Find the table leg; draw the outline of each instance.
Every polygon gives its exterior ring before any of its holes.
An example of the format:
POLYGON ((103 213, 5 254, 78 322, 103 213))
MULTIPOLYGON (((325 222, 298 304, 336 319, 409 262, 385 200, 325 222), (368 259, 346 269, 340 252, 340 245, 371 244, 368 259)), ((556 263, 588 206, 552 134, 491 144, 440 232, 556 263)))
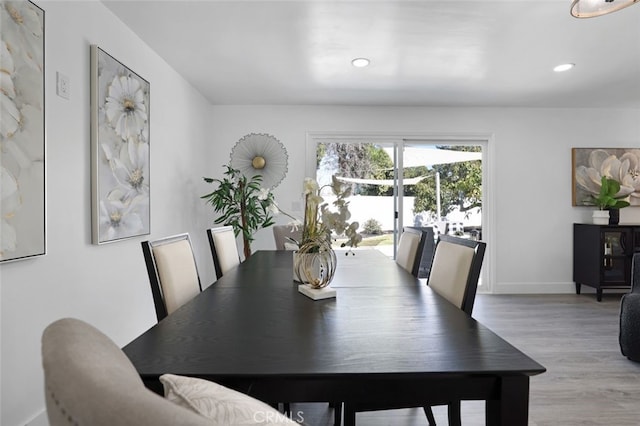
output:
POLYGON ((453 401, 448 403, 448 422, 449 426, 461 426, 461 401, 453 401))
POLYGON ((334 411, 334 426, 340 426, 342 421, 342 402, 335 402, 329 405, 333 405, 334 411))
POLYGON ((500 393, 502 397, 498 400, 489 400, 486 404, 486 426, 528 426, 529 388, 529 376, 514 376, 512 377, 503 377, 501 380, 501 388, 500 393))
POLYGON ((355 426, 356 424, 356 411, 353 409, 349 409, 352 405, 344 403, 343 408, 343 425, 346 426, 355 426))

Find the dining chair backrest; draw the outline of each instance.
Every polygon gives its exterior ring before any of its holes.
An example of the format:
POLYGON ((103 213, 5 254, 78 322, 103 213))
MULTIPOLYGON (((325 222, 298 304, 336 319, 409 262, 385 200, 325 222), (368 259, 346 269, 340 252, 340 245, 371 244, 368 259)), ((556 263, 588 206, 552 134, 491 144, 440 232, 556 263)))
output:
POLYGON ((150 283, 158 322, 193 298, 202 290, 196 263, 189 235, 186 233, 150 241, 145 241, 141 243, 150 283))
POLYGON ((292 240, 300 242, 302 237, 302 232, 299 228, 294 230, 291 225, 275 225, 272 227, 276 249, 277 250, 282 250, 295 249, 296 244, 292 240))
POLYGON ((413 275, 417 277, 419 272, 420 263, 427 234, 418 228, 405 227, 400 237, 396 255, 396 262, 402 267, 408 271, 413 275))
POLYGON ((41 342, 42 364, 44 372, 44 392, 48 425, 53 426, 87 425, 96 426, 139 426, 143 425, 166 426, 204 426, 213 424, 211 420, 160 395, 147 388, 131 361, 115 342, 90 324, 75 318, 62 318, 48 325, 43 332, 41 342))
POLYGON ((435 243, 434 230, 432 226, 428 226, 424 227, 405 227, 405 229, 417 229, 422 231, 425 235, 425 239, 422 251, 422 253, 418 269, 418 278, 428 278, 435 248, 435 243))
POLYGON ((439 235, 428 280, 428 284, 432 289, 469 315, 472 313, 476 293, 486 246, 484 242, 445 235, 439 235))
POLYGON ((213 258, 216 274, 218 279, 222 277, 226 272, 240 264, 239 252, 237 247, 235 234, 232 226, 224 226, 220 227, 206 229, 213 258))

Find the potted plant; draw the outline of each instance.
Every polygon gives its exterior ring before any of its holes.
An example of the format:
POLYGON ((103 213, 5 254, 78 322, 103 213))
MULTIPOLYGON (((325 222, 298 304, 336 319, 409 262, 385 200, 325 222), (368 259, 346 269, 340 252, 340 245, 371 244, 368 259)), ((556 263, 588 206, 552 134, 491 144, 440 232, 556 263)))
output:
POLYGON ((233 227, 236 237, 242 232, 244 255, 246 260, 251 254, 251 243, 254 239, 253 235, 259 229, 268 227, 274 224, 273 217, 273 194, 265 188, 261 187, 262 178, 259 174, 249 179, 238 170, 227 165, 224 179, 203 178, 208 183, 214 183, 218 185, 216 190, 201 197, 214 207, 215 212, 222 214, 213 223, 218 224, 229 225, 233 227))
POLYGON ((333 175, 331 184, 322 187, 312 178, 304 178, 303 187, 305 204, 304 211, 304 218, 301 222, 279 209, 277 210, 294 219, 292 226, 302 226, 302 237, 300 241, 294 241, 298 248, 293 254, 294 260, 294 280, 304 283, 308 283, 311 287, 317 289, 328 286, 335 272, 336 260, 335 253, 332 247, 332 234, 346 236, 346 241, 341 243, 341 247, 356 247, 362 241, 362 237, 357 231, 360 224, 356 221, 350 221, 349 203, 347 199, 351 196, 351 190, 348 185, 344 185, 333 175), (329 187, 336 198, 330 203, 325 201, 321 194, 323 188, 329 187))
POLYGON ((622 196, 618 195, 620 191, 620 183, 614 179, 603 176, 602 175, 600 191, 598 195, 592 195, 594 204, 600 209, 593 212, 593 224, 617 224, 619 220, 619 209, 629 206, 631 204, 625 200, 626 196, 622 196))

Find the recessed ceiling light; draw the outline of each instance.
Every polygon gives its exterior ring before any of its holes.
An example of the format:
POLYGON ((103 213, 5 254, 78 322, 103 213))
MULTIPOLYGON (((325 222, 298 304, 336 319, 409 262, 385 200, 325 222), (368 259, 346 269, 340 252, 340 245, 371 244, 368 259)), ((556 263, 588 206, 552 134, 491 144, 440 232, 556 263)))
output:
POLYGON ((368 66, 370 64, 370 60, 366 58, 355 58, 357 59, 353 59, 351 62, 354 67, 358 67, 360 68, 368 66))
POLYGON ((567 64, 562 64, 555 67, 554 68, 553 70, 556 72, 562 72, 567 71, 575 67, 575 64, 571 63, 565 63, 567 64))

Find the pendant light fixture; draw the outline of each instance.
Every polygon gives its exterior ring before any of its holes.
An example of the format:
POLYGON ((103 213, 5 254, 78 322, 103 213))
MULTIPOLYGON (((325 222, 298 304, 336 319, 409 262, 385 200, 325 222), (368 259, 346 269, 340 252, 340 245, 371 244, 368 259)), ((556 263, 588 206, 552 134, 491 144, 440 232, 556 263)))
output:
POLYGON ((570 11, 572 16, 579 18, 589 18, 603 15, 614 12, 639 2, 640 0, 573 0, 570 11))

